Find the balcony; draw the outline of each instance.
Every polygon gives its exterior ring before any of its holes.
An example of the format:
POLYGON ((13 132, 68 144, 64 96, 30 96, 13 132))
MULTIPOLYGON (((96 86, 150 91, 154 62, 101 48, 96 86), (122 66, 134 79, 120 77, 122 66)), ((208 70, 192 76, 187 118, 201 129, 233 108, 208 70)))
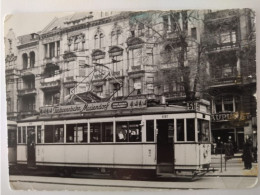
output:
POLYGON ((20 71, 14 68, 13 68, 7 67, 9 68, 6 68, 5 72, 6 76, 12 76, 13 75, 14 76, 18 76, 20 73, 20 71))
MULTIPOLYGON (((207 50, 209 52, 216 52, 220 51, 233 49, 237 49, 239 45, 238 42, 227 42, 225 43, 213 43, 208 45, 207 50)), ((211 37, 212 41, 214 38, 215 37, 211 37)))
POLYGON ((212 80, 211 88, 212 87, 220 86, 231 85, 235 85, 242 84, 242 78, 237 76, 234 76, 232 77, 216 78, 212 80))
POLYGON ((210 20, 223 19, 232 17, 237 16, 238 12, 238 10, 222 10, 220 11, 216 11, 209 13, 205 15, 205 20, 210 20))
POLYGON ((170 99, 171 98, 181 98, 186 97, 186 95, 184 91, 173 91, 171 92, 164 92, 164 94, 163 94, 166 98, 170 99))
POLYGON ((94 74, 93 80, 103 80, 103 79, 105 75, 101 74, 96 74, 95 76, 94 74))
POLYGON ((46 64, 58 64, 56 63, 60 62, 60 57, 58 56, 54 56, 56 57, 44 58, 43 63, 46 64))
POLYGON ((36 92, 36 88, 28 88, 26 89, 19 89, 18 92, 18 96, 30 95, 34 95, 38 92, 36 92))
POLYGON ((176 61, 177 62, 167 63, 161 63, 158 68, 161 69, 166 69, 177 68, 178 66, 178 62, 176 61))
POLYGON ((56 89, 60 88, 60 75, 57 75, 55 76, 43 79, 41 82, 41 89, 46 90, 56 89))

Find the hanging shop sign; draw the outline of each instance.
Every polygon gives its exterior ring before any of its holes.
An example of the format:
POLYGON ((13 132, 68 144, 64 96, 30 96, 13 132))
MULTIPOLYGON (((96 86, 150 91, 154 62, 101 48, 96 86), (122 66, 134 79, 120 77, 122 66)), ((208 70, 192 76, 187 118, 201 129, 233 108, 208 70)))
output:
POLYGON ((147 107, 147 103, 146 99, 137 99, 135 100, 129 100, 110 102, 106 102, 92 103, 73 105, 68 105, 53 107, 41 107, 40 110, 40 114, 43 115, 54 114, 73 113, 87 112, 98 111, 117 110, 120 109, 132 109, 143 108, 147 107))

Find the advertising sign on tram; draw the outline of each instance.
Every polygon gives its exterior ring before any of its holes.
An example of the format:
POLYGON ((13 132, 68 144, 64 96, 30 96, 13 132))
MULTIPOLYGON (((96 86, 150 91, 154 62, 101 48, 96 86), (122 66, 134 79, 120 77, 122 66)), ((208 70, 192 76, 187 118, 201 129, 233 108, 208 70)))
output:
POLYGON ((85 112, 98 111, 114 110, 121 109, 131 109, 142 108, 147 107, 147 103, 146 99, 137 99, 135 100, 129 100, 110 102, 106 102, 90 103, 74 105, 68 105, 49 107, 41 107, 40 109, 40 113, 41 115, 54 114, 73 113, 85 112))

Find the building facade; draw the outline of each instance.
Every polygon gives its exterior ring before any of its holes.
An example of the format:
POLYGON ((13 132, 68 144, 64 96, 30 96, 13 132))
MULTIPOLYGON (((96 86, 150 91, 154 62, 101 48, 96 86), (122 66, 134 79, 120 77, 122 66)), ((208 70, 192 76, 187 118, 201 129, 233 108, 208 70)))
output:
POLYGON ((53 20, 40 32, 22 36, 15 38, 14 34, 10 32, 6 38, 6 45, 13 48, 6 52, 6 72, 8 119, 13 120, 39 114, 40 107, 83 102, 111 101, 115 100, 145 98, 157 101, 165 97, 168 104, 182 104, 187 100, 188 92, 195 95, 188 101, 193 101, 207 94, 212 103, 211 106, 213 114, 212 120, 213 138, 222 137, 230 134, 240 147, 243 135, 253 135, 253 130, 256 126, 256 105, 254 96, 256 88, 255 71, 256 67, 254 59, 255 53, 255 40, 253 35, 247 40, 248 35, 253 31, 252 10, 227 10, 218 12, 189 10, 160 12, 155 11, 145 12, 90 12, 78 13, 53 20), (219 120, 219 115, 226 115, 233 116, 219 120), (237 113, 240 117, 234 117, 237 113), (229 124, 228 128, 225 124, 229 124))

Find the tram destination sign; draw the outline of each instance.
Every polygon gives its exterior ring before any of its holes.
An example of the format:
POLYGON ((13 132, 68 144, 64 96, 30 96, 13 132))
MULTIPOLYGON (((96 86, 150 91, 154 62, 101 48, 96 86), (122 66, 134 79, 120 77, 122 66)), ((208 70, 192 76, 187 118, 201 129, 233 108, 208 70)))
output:
POLYGON ((132 109, 143 108, 147 107, 147 100, 145 99, 138 99, 134 100, 128 100, 109 102, 105 102, 91 103, 72 105, 52 106, 41 107, 40 110, 40 114, 43 115, 54 114, 73 113, 87 112, 100 111, 112 110, 125 109, 132 109))

